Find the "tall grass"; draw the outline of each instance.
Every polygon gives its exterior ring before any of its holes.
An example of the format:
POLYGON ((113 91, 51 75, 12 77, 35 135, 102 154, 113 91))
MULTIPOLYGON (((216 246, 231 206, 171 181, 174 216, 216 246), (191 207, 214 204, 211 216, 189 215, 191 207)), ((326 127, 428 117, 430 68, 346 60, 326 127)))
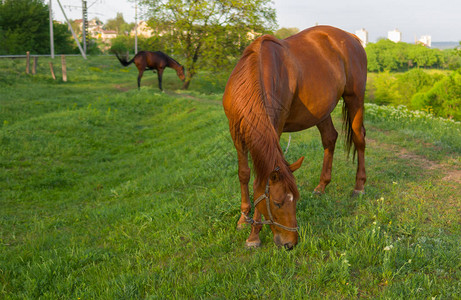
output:
MULTIPOLYGON (((236 157, 217 90, 202 82, 192 91, 178 91, 180 83, 174 72, 166 73, 165 84, 166 93, 159 92, 155 75, 146 75, 141 90, 136 89, 136 68, 122 68, 113 58, 99 57, 85 61, 75 58, 69 61, 69 82, 55 82, 45 77, 26 76, 10 61, 0 61, 0 86, 2 93, 0 110, 0 296, 7 299, 47 299, 232 298, 243 299, 266 298, 437 298, 444 299, 457 298, 461 293, 460 223, 459 182, 447 179, 451 171, 460 170, 459 123, 417 116, 400 108, 395 111, 367 105, 367 183, 365 196, 350 198, 355 179, 355 167, 338 142, 333 171, 333 180, 324 196, 319 197, 312 194, 319 177, 323 154, 319 133, 314 129, 293 134, 287 160, 291 162, 305 154, 307 160, 296 175, 301 196, 297 210, 301 242, 289 253, 275 246, 269 229, 265 227, 260 235, 264 246, 254 251, 243 247, 250 230, 236 231, 240 201, 236 157)), ((334 112, 334 122, 340 129, 340 110, 334 112)), ((281 142, 284 149, 289 138, 284 134, 281 142)))

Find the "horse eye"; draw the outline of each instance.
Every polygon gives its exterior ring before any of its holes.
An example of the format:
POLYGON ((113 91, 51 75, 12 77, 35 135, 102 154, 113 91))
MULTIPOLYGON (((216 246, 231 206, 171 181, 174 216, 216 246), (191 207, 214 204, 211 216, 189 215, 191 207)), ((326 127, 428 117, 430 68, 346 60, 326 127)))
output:
POLYGON ((274 201, 274 205, 278 207, 278 208, 282 208, 280 207, 284 204, 282 203, 278 203, 274 201))

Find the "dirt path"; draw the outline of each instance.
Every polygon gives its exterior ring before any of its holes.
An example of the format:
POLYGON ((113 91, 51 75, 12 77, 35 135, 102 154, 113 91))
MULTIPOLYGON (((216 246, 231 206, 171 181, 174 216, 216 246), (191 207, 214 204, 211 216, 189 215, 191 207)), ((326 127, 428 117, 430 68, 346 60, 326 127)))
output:
POLYGON ((441 180, 453 185, 453 187, 461 190, 461 169, 460 162, 454 158, 447 163, 440 163, 430 160, 425 156, 413 153, 404 148, 397 145, 381 143, 376 140, 367 138, 367 145, 372 148, 379 148, 388 150, 394 152, 400 158, 409 161, 409 166, 413 166, 418 167, 422 169, 429 170, 433 170, 439 172, 444 175, 441 180))

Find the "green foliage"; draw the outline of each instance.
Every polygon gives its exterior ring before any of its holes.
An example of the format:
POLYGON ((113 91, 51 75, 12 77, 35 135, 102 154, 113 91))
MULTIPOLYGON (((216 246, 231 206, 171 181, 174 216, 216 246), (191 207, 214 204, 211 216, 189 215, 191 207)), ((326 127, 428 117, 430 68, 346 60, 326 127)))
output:
POLYGON ((452 118, 461 122, 461 68, 456 71, 445 77, 434 85, 429 91, 417 93, 411 98, 411 106, 417 109, 424 109, 433 112, 435 115, 447 118, 452 118))
POLYGON ((368 101, 378 104, 382 105, 386 105, 391 103, 396 96, 392 88, 395 81, 395 77, 389 73, 391 72, 386 71, 386 72, 379 73, 373 76, 372 80, 369 75, 367 86, 367 94, 366 94, 368 101))
POLYGON ((107 30, 113 30, 120 34, 124 34, 128 33, 134 28, 135 24, 136 23, 128 23, 124 20, 123 15, 122 13, 118 12, 115 17, 116 18, 107 20, 105 24, 104 23, 104 28, 107 30))
POLYGON ((456 54, 455 50, 451 49, 442 51, 437 49, 431 49, 421 45, 415 45, 404 43, 395 43, 386 39, 382 39, 375 43, 369 43, 365 49, 367 53, 368 61, 368 70, 372 72, 408 70, 413 67, 420 67, 429 68, 436 67, 448 69, 455 69, 461 67, 461 57, 456 54))
MULTIPOLYGON (((23 54, 28 51, 32 54, 50 54, 49 14, 47 5, 43 4, 43 0, 7 0, 0 3, 0 35, 1 39, 0 48, 0 54, 23 54)), ((75 47, 73 43, 72 37, 66 26, 55 22, 53 25, 55 49, 56 53, 75 53, 75 47)))
POLYGON ((171 49, 176 57, 184 57, 178 59, 186 68, 186 77, 184 88, 188 88, 191 81, 199 69, 208 68, 222 69, 229 65, 229 61, 240 55, 242 51, 255 36, 272 30, 275 26, 275 10, 270 6, 271 0, 259 0, 245 1, 241 0, 225 1, 212 0, 204 1, 181 1, 171 0, 167 1, 149 0, 139 1, 145 8, 151 18, 148 24, 158 32, 167 48, 171 49))
POLYGON ((280 39, 284 39, 297 33, 300 31, 299 29, 294 27, 295 28, 287 28, 283 27, 274 32, 274 35, 278 38, 280 39))
POLYGON ((413 69, 404 73, 391 73, 387 71, 382 73, 370 74, 367 85, 366 99, 370 102, 382 105, 386 105, 390 104, 395 106, 404 105, 411 109, 429 111, 437 116, 448 118, 453 118, 456 120, 461 120, 459 111, 460 107, 461 90, 460 87, 461 83, 459 70, 450 74, 446 75, 440 72, 434 72, 430 73, 421 69, 413 69))
MULTIPOLYGON (((80 54, 79 50, 66 24, 61 24, 53 21, 53 31, 54 41, 55 53, 60 54, 80 54)), ((46 50, 48 50, 47 55, 49 52, 49 34, 48 36, 48 41, 42 47, 46 50)), ((89 40, 88 54, 91 54, 91 40, 89 40)))
MULTIPOLYGON (((171 53, 171 49, 168 48, 162 41, 161 37, 157 36, 148 37, 138 36, 138 51, 146 50, 147 51, 162 51, 166 53, 171 53)), ((117 37, 111 40, 111 45, 110 52, 115 53, 134 53, 135 37, 130 35, 118 35, 117 37)))
POLYGON ((433 86, 435 82, 439 81, 445 75, 437 74, 431 75, 421 69, 413 69, 409 71, 402 74, 396 74, 396 80, 395 85, 393 88, 396 97, 392 99, 391 103, 398 105, 403 105, 411 107, 411 99, 413 95, 419 92, 423 92, 429 89, 433 86))
POLYGON ((436 66, 441 65, 442 60, 441 51, 439 50, 430 49, 422 45, 416 45, 408 49, 408 58, 413 62, 415 66, 420 67, 432 67, 436 66))
MULTIPOLYGON (((450 175, 460 171, 460 123, 404 109, 367 104, 365 116, 367 132, 367 183, 365 196, 351 198, 355 168, 338 142, 333 170, 333 180, 322 197, 311 194, 318 181, 324 150, 316 128, 292 134, 291 146, 285 158, 291 162, 303 155, 310 159, 295 173, 301 197, 297 205, 300 242, 291 252, 274 246, 270 229, 266 227, 261 231, 262 247, 253 251, 243 248, 250 229, 234 230, 240 211, 237 159, 221 103, 222 94, 206 96, 191 85, 192 91, 174 91, 181 87, 174 71, 165 73, 166 93, 159 93, 156 86, 143 85, 139 92, 136 85, 137 69, 122 68, 113 56, 68 58, 68 83, 49 80, 48 61, 40 59, 39 74, 24 75, 24 60, 0 59, 0 87, 2 92, 0 118, 0 298, 5 299, 279 299, 433 299, 457 299, 461 293, 460 220, 459 185, 450 175)), ((208 89, 213 78, 219 78, 218 86, 225 75, 209 73, 202 89, 208 89)), ((341 105, 332 113, 335 125, 340 128, 341 105)), ((280 142, 286 146, 288 138, 284 133, 280 142)), ((202 85, 202 72, 196 78, 202 85)), ((154 85, 156 78, 145 78, 154 85)))

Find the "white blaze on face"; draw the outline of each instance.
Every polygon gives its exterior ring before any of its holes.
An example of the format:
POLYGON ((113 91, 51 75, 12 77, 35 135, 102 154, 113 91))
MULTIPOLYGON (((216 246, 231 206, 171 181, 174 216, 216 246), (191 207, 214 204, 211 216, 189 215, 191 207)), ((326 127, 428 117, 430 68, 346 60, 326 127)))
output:
POLYGON ((291 202, 293 201, 293 194, 292 193, 288 193, 287 196, 287 200, 291 202))

